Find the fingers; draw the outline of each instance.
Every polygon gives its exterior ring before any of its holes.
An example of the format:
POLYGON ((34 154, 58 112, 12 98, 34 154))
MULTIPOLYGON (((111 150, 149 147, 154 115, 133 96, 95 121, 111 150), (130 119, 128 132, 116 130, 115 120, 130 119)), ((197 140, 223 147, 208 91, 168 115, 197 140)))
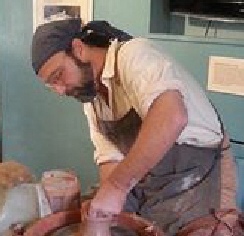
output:
POLYGON ((91 203, 91 200, 84 200, 86 201, 82 202, 81 207, 81 222, 85 221, 88 217, 91 203))
POLYGON ((85 200, 81 205, 81 222, 83 222, 87 220, 88 218, 91 219, 111 219, 109 220, 116 219, 117 217, 117 215, 111 212, 105 212, 101 210, 95 209, 91 207, 91 201, 93 200, 85 200))
POLYGON ((93 209, 91 206, 88 214, 90 219, 108 219, 112 220, 111 219, 116 217, 117 214, 115 214, 112 212, 105 211, 98 209, 93 209))

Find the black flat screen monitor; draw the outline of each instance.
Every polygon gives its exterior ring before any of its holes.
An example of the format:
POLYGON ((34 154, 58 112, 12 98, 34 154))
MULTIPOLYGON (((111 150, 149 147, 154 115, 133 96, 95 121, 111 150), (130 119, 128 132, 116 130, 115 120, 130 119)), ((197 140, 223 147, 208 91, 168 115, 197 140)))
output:
POLYGON ((244 0, 169 0, 170 11, 174 13, 184 14, 191 15, 196 15, 209 17, 230 18, 239 19, 243 20, 244 18, 244 0))

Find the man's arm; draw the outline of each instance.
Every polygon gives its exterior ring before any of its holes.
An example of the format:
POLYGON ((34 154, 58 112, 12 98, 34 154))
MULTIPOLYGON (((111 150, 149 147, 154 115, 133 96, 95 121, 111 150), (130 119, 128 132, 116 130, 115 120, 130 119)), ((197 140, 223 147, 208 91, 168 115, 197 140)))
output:
POLYGON ((168 91, 160 95, 153 103, 149 110, 147 115, 144 120, 140 131, 138 137, 130 151, 126 157, 110 175, 109 180, 123 190, 129 191, 133 186, 137 182, 151 169, 160 161, 169 149, 170 149, 177 139, 187 123, 187 113, 182 96, 178 91, 174 90, 175 91, 168 91))
POLYGON ((117 166, 118 164, 118 162, 105 162, 107 163, 100 164, 99 167, 99 178, 100 186, 105 180, 106 182, 106 180, 117 166))
POLYGON ((153 103, 150 108, 147 115, 143 121, 142 126, 137 139, 125 159, 116 166, 108 177, 103 182, 91 204, 90 214, 97 214, 98 212, 118 214, 122 210, 127 194, 134 185, 141 179, 159 162, 175 142, 186 125, 187 123, 187 113, 182 96, 177 90, 165 92, 158 97, 153 103))

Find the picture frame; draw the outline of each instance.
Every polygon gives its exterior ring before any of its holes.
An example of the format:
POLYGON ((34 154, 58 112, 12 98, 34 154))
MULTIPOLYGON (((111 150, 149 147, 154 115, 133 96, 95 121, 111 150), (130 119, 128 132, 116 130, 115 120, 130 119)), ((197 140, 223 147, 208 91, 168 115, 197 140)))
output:
POLYGON ((82 20, 82 24, 85 24, 93 18, 93 0, 33 0, 33 33, 39 25, 53 21, 62 20, 70 18, 75 18, 80 17, 82 20))
POLYGON ((210 56, 209 61, 208 75, 208 79, 207 90, 222 93, 226 93, 235 95, 244 96, 244 83, 243 79, 244 65, 244 59, 238 58, 226 57, 214 56, 210 56))

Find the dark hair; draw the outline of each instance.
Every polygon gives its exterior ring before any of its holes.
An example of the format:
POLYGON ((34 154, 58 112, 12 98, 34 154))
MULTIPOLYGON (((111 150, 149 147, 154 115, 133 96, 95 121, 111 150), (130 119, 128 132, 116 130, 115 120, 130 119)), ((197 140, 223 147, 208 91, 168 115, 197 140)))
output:
POLYGON ((108 48, 111 43, 111 41, 117 38, 119 42, 120 41, 127 41, 133 38, 132 37, 132 36, 125 32, 116 28, 111 25, 106 21, 91 21, 84 26, 80 32, 78 32, 76 36, 82 40, 85 44, 92 46, 100 47, 104 48, 108 48))
MULTIPOLYGON (((74 37, 79 39, 86 44, 92 46, 103 48, 108 48, 111 43, 112 40, 116 39, 121 42, 122 41, 127 41, 133 38, 132 36, 125 32, 112 26, 106 21, 91 21, 86 24, 88 25, 83 26, 82 29, 75 34, 74 37)), ((66 52, 70 52, 72 49, 72 45, 70 44, 66 51, 66 52)))
MULTIPOLYGON (((74 37, 79 39, 87 45, 103 48, 108 48, 111 42, 111 39, 113 39, 113 37, 105 32, 102 32, 97 30, 91 29, 92 28, 88 25, 85 26, 81 28, 83 29, 81 31, 76 33, 74 37)), ((71 42, 68 47, 65 51, 66 51, 69 55, 72 50, 72 42, 71 42)))
POLYGON ((79 32, 81 41, 88 45, 93 46, 105 48, 108 48, 110 44, 111 40, 112 39, 110 35, 107 34, 102 32, 98 32, 91 29, 87 26, 86 26, 84 27, 83 27, 82 31, 80 34, 79 32))

